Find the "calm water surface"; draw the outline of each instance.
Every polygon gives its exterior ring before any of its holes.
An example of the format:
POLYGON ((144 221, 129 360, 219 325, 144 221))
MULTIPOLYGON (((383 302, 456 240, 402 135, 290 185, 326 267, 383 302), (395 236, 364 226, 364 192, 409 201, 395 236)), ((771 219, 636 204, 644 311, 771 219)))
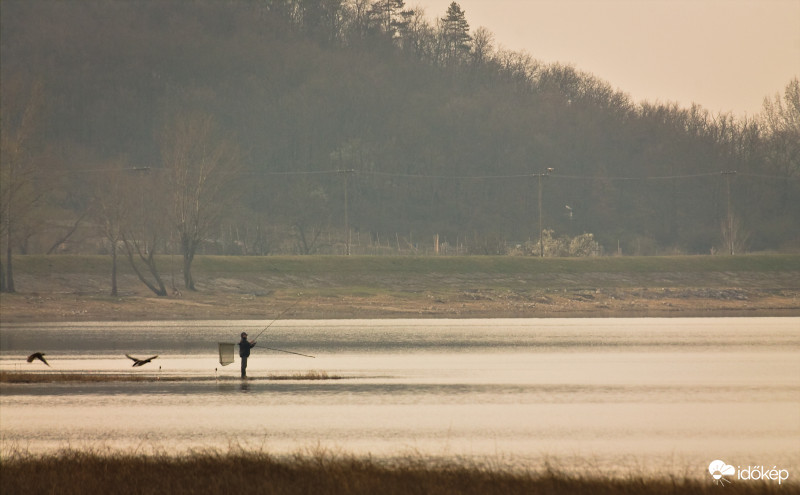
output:
POLYGON ((780 466, 800 475, 800 318, 692 318, 688 319, 550 319, 277 321, 259 339, 259 344, 317 356, 313 359, 256 347, 251 356, 247 382, 238 381, 238 362, 223 368, 218 362, 217 342, 236 342, 242 330, 255 337, 269 322, 256 321, 20 324, 0 327, 0 369, 42 372, 131 373, 188 379, 177 382, 4 385, 0 394, 0 438, 3 456, 14 450, 51 451, 66 447, 178 452, 196 449, 261 449, 279 454, 319 448, 382 457, 413 455, 467 459, 535 469, 546 460, 566 469, 707 476, 708 462, 720 458, 733 465, 780 466), (319 370, 343 379, 319 381, 270 379, 319 370), (124 353, 140 357, 159 355, 151 364, 134 369, 124 353), (45 352, 52 367, 24 361, 35 350, 45 352))

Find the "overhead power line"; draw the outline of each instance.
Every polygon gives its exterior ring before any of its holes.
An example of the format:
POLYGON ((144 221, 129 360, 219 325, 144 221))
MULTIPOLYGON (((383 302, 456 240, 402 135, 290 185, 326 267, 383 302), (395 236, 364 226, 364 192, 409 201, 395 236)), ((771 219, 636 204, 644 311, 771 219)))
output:
MULTIPOLYGON (((538 175, 534 173, 497 175, 450 175, 382 172, 378 171, 368 171, 350 170, 351 173, 364 176, 377 176, 395 178, 403 178, 428 180, 433 179, 456 180, 492 180, 534 178, 538 175)), ((549 174, 551 178, 570 180, 581 180, 596 181, 600 180, 623 181, 650 181, 667 180, 688 179, 720 176, 723 171, 694 174, 681 174, 662 176, 643 176, 639 177, 629 176, 588 176, 549 174)), ((328 171, 269 172, 253 172, 254 175, 301 175, 324 174, 334 174, 339 172, 337 169, 328 171)), ((800 180, 800 176, 794 177, 785 177, 772 175, 745 173, 737 173, 738 177, 751 177, 781 180, 800 180)))
MULTIPOLYGON (((488 175, 450 175, 372 171, 347 170, 355 175, 430 180, 434 179, 451 180, 494 180, 535 178, 537 174, 531 173, 488 175)), ((550 178, 569 180, 600 181, 652 181, 689 179, 720 176, 723 171, 692 174, 682 174, 659 176, 591 176, 551 174, 550 178)), ((337 169, 325 170, 281 171, 262 171, 244 172, 243 175, 260 176, 295 176, 334 175, 342 172, 337 169)), ((73 173, 85 174, 90 173, 129 172, 157 172, 167 170, 162 167, 128 167, 120 168, 64 170, 57 172, 66 174, 73 173)), ((800 176, 791 177, 763 174, 738 172, 736 176, 776 180, 800 180, 800 176)))

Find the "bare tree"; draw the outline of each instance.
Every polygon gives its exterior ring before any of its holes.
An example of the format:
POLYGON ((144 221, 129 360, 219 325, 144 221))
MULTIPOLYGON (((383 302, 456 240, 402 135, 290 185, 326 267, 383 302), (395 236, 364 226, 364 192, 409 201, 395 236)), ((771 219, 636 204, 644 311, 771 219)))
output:
POLYGON ((126 178, 122 163, 116 163, 108 173, 98 177, 101 179, 94 184, 93 199, 90 212, 99 226, 104 236, 109 243, 112 260, 111 277, 111 287, 110 296, 118 296, 117 275, 117 250, 122 240, 125 225, 129 221, 130 205, 126 204, 126 178))
POLYGON ((415 7, 402 34, 402 40, 403 48, 413 54, 420 60, 430 61, 434 59, 434 54, 436 46, 436 31, 427 20, 424 9, 415 7))
POLYGON ((171 202, 170 217, 179 236, 182 256, 185 289, 196 290, 191 268, 196 251, 214 225, 218 222, 226 207, 234 200, 235 192, 231 186, 239 168, 240 160, 239 151, 233 140, 220 134, 212 117, 202 113, 183 113, 178 115, 165 126, 161 141, 162 161, 167 173, 168 193, 171 202))
POLYGON ((294 237, 296 250, 299 254, 306 255, 312 254, 317 250, 319 238, 323 231, 320 225, 312 222, 308 217, 299 217, 292 225, 292 236, 294 237))
POLYGON ((749 232, 744 228, 739 217, 731 215, 731 217, 721 222, 721 235, 723 244, 726 250, 732 255, 738 253, 743 253, 747 248, 750 236, 749 232))
POLYGON ((479 27, 475 32, 473 41, 472 60, 474 64, 479 66, 485 63, 491 59, 494 49, 494 36, 486 27, 479 27))
POLYGON ((39 203, 41 193, 36 186, 39 172, 35 157, 36 142, 41 132, 41 119, 45 101, 43 84, 36 80, 31 86, 19 79, 11 81, 4 81, 2 95, 2 125, 0 131, 0 236, 5 244, 6 252, 6 261, 5 270, 0 262, 0 291, 15 292, 12 257, 13 245, 15 238, 26 218, 39 203))
POLYGON ((83 220, 87 217, 88 211, 84 211, 79 214, 77 218, 71 225, 64 234, 59 236, 53 243, 52 241, 51 247, 45 253, 49 255, 57 251, 61 245, 67 242, 78 229, 83 220))
POLYGON ((769 159, 788 177, 800 176, 800 79, 794 77, 786 86, 783 97, 778 93, 771 99, 766 97, 763 104, 763 116, 771 146, 769 159))
POLYGON ((119 188, 123 219, 120 223, 119 236, 130 264, 140 281, 158 296, 167 296, 167 291, 158 271, 155 255, 158 247, 167 237, 167 228, 164 210, 165 185, 159 174, 153 173, 147 168, 134 168, 129 170, 130 175, 125 182, 131 187, 119 188), (145 275, 144 269, 149 272, 150 278, 145 275))

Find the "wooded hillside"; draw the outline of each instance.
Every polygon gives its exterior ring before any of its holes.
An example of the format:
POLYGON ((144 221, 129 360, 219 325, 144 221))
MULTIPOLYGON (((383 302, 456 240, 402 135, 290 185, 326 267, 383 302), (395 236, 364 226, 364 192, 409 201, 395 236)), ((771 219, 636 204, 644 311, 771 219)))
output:
POLYGON ((755 250, 797 250, 800 243, 800 85, 796 78, 766 97, 763 114, 744 118, 666 103, 635 102, 611 84, 570 66, 537 62, 536 55, 497 49, 489 31, 470 28, 468 15, 454 2, 446 12, 419 12, 401 0, 53 1, 2 1, 2 247, 24 252, 107 252, 119 244, 133 257, 155 249, 192 256, 197 252, 228 254, 322 253, 403 251, 485 254, 539 254, 539 193, 548 254, 571 254, 568 240, 589 232, 590 251, 629 254, 736 252, 755 250))

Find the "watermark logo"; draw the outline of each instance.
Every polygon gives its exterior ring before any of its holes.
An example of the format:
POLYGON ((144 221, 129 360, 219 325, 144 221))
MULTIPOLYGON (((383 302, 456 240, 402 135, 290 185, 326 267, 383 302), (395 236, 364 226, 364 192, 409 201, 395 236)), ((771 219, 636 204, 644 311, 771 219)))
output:
POLYGON ((723 485, 731 481, 724 476, 731 476, 735 474, 736 470, 733 466, 727 464, 721 460, 715 460, 710 463, 708 469, 716 484, 723 485))
POLYGON ((739 466, 735 467, 726 463, 721 460, 714 460, 709 465, 708 470, 714 480, 714 482, 721 485, 730 484, 733 477, 738 480, 749 480, 769 482, 776 481, 780 484, 789 478, 789 472, 785 469, 780 469, 774 466, 770 469, 763 466, 749 466, 743 467, 739 466))

